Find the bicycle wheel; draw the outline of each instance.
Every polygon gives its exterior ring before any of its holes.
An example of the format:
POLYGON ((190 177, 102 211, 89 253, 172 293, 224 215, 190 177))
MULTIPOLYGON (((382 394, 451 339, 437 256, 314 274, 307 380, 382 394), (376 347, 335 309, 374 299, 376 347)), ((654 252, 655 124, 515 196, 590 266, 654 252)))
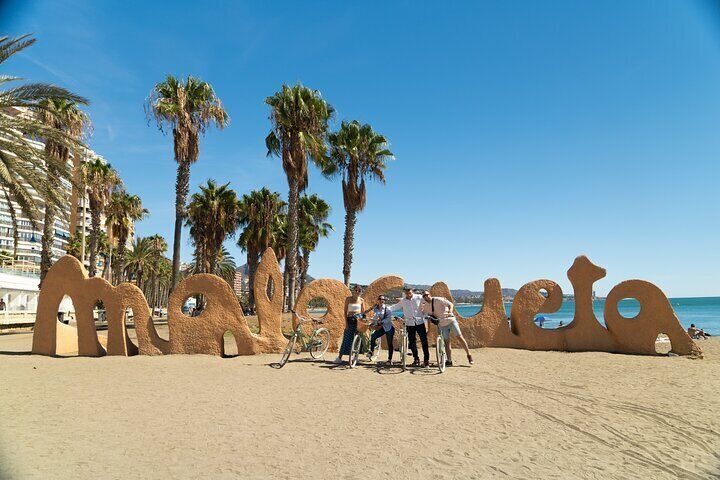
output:
POLYGON ((350 368, 354 368, 357 364, 360 354, 362 342, 361 336, 358 334, 356 334, 353 341, 350 353, 349 366, 350 368))
POLYGON ((446 367, 447 356, 445 348, 445 344, 444 340, 441 335, 439 335, 436 344, 436 348, 437 364, 440 372, 443 373, 446 367))
MULTIPOLYGON (((383 338, 381 337, 376 343, 376 348, 372 355, 371 354, 370 361, 375 362, 380 355, 380 352, 382 348, 382 344, 383 338)), ((370 349, 371 342, 369 339, 368 342, 368 352, 370 349)))
POLYGON ((316 359, 322 358, 328 349, 330 341, 330 336, 329 331, 325 328, 320 328, 314 332, 309 341, 308 348, 312 357, 316 359))
POLYGON ((402 335, 402 343, 400 351, 401 357, 401 361, 402 369, 404 372, 407 368, 407 356, 409 344, 409 340, 407 334, 402 335))
POLYGON ((278 366, 282 367, 286 364, 289 358, 295 347, 295 344, 297 339, 297 335, 293 334, 289 340, 287 345, 284 351, 283 351, 281 359, 278 366))

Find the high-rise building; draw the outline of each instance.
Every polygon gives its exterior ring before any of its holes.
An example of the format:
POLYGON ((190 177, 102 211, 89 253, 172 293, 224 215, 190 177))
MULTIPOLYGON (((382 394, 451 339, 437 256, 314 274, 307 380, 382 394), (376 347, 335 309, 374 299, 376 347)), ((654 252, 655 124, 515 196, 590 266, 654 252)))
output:
MULTIPOLYGON (((0 189, 0 253, 3 261, 0 267, 0 298, 4 299, 7 309, 5 316, 12 311, 35 311, 38 292, 37 288, 31 286, 39 284, 39 278, 43 231, 44 201, 30 186, 26 185, 38 207, 38 218, 34 225, 11 196, 6 196, 0 189), (12 220, 13 210, 16 217, 18 241, 17 257, 13 259, 15 229, 12 220)), ((66 253, 71 235, 76 232, 85 232, 87 243, 91 229, 91 220, 88 197, 69 181, 61 180, 62 195, 69 200, 57 214, 54 222, 53 261, 57 260, 66 253)), ((73 170, 75 181, 79 184, 80 166, 83 162, 98 159, 105 160, 89 148, 80 152, 71 152, 69 163, 73 170)), ((30 114, 28 110, 12 108, 0 113, 13 116, 30 114)), ((39 149, 46 147, 43 142, 30 139, 31 145, 39 149)), ((98 260, 97 269, 100 275, 104 268, 104 259, 100 256, 98 260)), ((104 214, 101 218, 101 229, 107 233, 104 214)), ((8 320, 0 317, 0 326, 8 320)), ((108 235, 108 241, 112 242, 111 231, 108 235)), ((84 265, 90 267, 87 256, 84 265)), ((133 239, 131 233, 128 243, 133 239)))

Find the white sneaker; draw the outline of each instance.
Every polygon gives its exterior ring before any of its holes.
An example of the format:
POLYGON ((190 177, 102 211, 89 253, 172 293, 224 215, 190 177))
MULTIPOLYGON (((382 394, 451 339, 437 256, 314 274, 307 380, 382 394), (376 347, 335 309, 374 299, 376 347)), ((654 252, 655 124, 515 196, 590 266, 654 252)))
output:
POLYGON ((338 357, 334 359, 332 363, 337 364, 341 364, 342 362, 342 360, 340 356, 338 356, 338 357))

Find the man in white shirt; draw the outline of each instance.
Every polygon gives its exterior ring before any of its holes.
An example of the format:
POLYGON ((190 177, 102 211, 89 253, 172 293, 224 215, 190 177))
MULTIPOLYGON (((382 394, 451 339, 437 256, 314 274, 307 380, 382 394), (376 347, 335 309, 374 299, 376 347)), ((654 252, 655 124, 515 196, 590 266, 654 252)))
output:
POLYGON ((416 336, 420 337, 422 347, 424 356, 424 366, 429 367, 429 351, 426 326, 420 307, 422 300, 421 295, 413 293, 412 287, 404 287, 404 297, 400 299, 397 303, 389 307, 392 311, 402 310, 404 319, 408 334, 409 345, 414 359, 413 366, 420 366, 418 351, 416 343, 416 336))
POLYGON ((453 332, 456 335, 467 354, 468 362, 473 365, 474 361, 469 351, 468 345, 461 332, 458 322, 453 313, 453 303, 442 297, 432 297, 428 291, 424 291, 422 296, 423 301, 420 307, 420 311, 425 314, 433 316, 439 320, 438 324, 440 333, 445 341, 445 345, 447 354, 447 364, 452 367, 450 337, 453 332))

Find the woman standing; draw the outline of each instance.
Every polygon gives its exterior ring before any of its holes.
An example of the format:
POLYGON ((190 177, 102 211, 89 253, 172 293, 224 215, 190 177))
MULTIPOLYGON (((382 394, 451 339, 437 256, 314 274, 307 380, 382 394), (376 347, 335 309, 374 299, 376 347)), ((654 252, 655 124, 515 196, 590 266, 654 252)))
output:
POLYGON ((361 296, 363 288, 359 285, 354 285, 351 296, 347 297, 345 301, 345 308, 346 326, 343 335, 343 339, 338 357, 333 362, 337 364, 341 364, 343 355, 350 355, 353 340, 357 330, 357 321, 360 316, 373 308, 371 307, 366 309, 364 300, 361 296))

